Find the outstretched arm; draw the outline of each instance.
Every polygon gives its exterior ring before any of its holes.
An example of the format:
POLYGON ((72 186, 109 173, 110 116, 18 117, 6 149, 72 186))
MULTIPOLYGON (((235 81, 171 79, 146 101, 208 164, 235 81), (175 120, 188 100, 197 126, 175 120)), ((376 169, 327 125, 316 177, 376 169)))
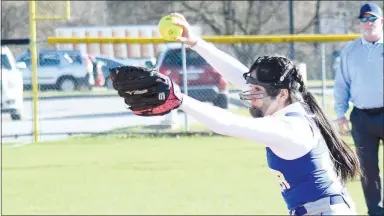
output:
POLYGON ((222 109, 196 100, 188 96, 184 95, 182 105, 179 107, 198 121, 206 125, 213 131, 219 134, 251 140, 257 143, 261 143, 272 149, 276 154, 285 159, 294 159, 302 156, 308 152, 311 149, 313 141, 312 133, 307 121, 301 118, 284 116, 280 117, 274 116, 259 118, 254 118, 236 115, 227 110, 222 109))
POLYGON ((217 48, 213 45, 207 42, 200 38, 194 46, 190 47, 197 52, 217 71, 226 79, 233 84, 239 89, 246 89, 248 86, 245 81, 242 75, 250 70, 239 61, 234 58, 226 53, 217 48))
POLYGON ((124 98, 124 102, 135 115, 142 116, 150 116, 163 115, 173 109, 180 108, 197 120, 201 122, 217 133, 229 136, 243 138, 264 144, 272 149, 276 154, 285 159, 294 159, 302 156, 309 151, 313 142, 312 133, 306 118, 290 117, 282 115, 268 116, 261 118, 256 118, 240 116, 234 114, 227 110, 216 107, 212 105, 201 102, 181 93, 179 86, 166 76, 149 68, 132 66, 121 66, 110 70, 113 85, 119 96, 124 98))

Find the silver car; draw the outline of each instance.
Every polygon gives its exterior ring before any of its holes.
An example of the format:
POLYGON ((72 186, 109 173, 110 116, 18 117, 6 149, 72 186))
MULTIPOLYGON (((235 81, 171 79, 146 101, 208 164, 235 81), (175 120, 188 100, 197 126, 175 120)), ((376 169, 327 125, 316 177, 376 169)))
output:
MULTIPOLYGON (((78 51, 68 50, 40 50, 38 54, 37 75, 38 73, 38 83, 40 87, 44 88, 44 87, 57 89, 61 91, 73 91, 78 89, 83 86, 84 86, 91 90, 94 85, 94 81, 92 63, 89 58, 89 56, 78 51)), ((30 89, 32 85, 31 55, 29 51, 17 57, 17 62, 24 62, 28 68, 21 70, 25 89, 30 89)))

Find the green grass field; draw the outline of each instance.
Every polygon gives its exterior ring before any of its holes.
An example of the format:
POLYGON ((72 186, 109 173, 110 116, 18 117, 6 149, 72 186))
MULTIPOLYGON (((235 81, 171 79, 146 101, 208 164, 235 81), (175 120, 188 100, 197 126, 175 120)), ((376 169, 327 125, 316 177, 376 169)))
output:
MULTIPOLYGON (((19 147, 3 146, 2 159, 2 206, 3 214, 53 215, 64 214, 87 214, 91 215, 114 214, 151 214, 155 215, 166 214, 229 214, 234 215, 251 214, 255 215, 266 214, 287 214, 275 176, 267 167, 264 146, 238 139, 218 136, 204 137, 155 138, 145 137, 129 138, 125 136, 110 135, 108 136, 96 136, 74 137, 67 140, 51 142, 43 142, 19 147)), ((348 188, 356 204, 359 214, 365 214, 366 210, 359 180, 348 183, 348 188)))
MULTIPOLYGON (((91 96, 104 95, 108 95, 115 96, 117 92, 112 89, 97 88, 95 88, 99 90, 88 91, 90 90, 82 90, 70 92, 62 92, 53 90, 45 91, 39 91, 39 97, 50 97, 57 96, 55 97, 66 96, 70 96, 87 95, 91 96)), ((322 80, 308 80, 307 85, 309 87, 320 87, 322 84, 322 80)), ((24 98, 32 98, 32 91, 24 91, 23 94, 24 98)), ((327 80, 325 84, 328 86, 333 86, 334 82, 333 80, 327 80)), ((237 89, 233 86, 235 85, 230 84, 228 89, 237 89)))
MULTIPOLYGON (((2 159, 2 208, 4 214, 55 215, 61 214, 106 215, 150 214, 155 215, 184 214, 257 215, 277 215, 288 214, 275 176, 267 167, 264 147, 255 143, 239 139, 218 136, 204 137, 199 136, 193 137, 167 138, 141 137, 129 138, 124 135, 110 135, 108 136, 91 136, 75 137, 61 141, 37 143, 21 147, 3 146, 2 159)), ((348 183, 348 189, 354 199, 359 215, 367 214, 359 179, 348 183)), ((326 97, 326 112, 334 120, 333 103, 332 97, 326 97)), ((142 127, 135 128, 116 128, 113 132, 142 131, 151 131, 142 127)), ((246 108, 232 108, 231 111, 240 115, 250 116, 246 108)), ((206 126, 199 124, 192 124, 190 130, 208 130, 206 126)), ((346 137, 347 141, 352 145, 352 137, 346 137)), ((381 158, 381 170, 383 170, 383 158, 381 158)), ((183 131, 183 123, 178 130, 183 131)), ((379 154, 383 155, 382 145, 379 154)), ((319 104, 321 98, 317 97, 319 104)))

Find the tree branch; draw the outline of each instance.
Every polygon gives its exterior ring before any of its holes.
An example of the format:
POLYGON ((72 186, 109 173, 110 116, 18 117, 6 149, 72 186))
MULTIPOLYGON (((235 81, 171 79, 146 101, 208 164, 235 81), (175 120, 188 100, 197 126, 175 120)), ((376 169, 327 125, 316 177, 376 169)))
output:
POLYGON ((319 20, 320 3, 320 0, 317 0, 316 7, 315 16, 311 19, 307 25, 300 30, 296 32, 296 34, 300 34, 307 31, 307 30, 313 26, 313 24, 318 24, 319 20))
POLYGON ((249 27, 250 19, 252 15, 253 3, 255 2, 251 0, 246 1, 248 2, 248 7, 246 15, 245 24, 244 28, 243 26, 244 32, 245 34, 247 31, 246 29, 250 28, 249 27))
POLYGON ((225 35, 231 35, 230 29, 230 25, 229 23, 230 19, 229 10, 229 1, 221 1, 222 5, 221 10, 222 8, 222 14, 225 28, 224 32, 225 30, 225 35))
POLYGON ((203 20, 205 24, 206 24, 213 30, 215 34, 220 35, 222 35, 223 34, 219 24, 212 18, 209 18, 205 12, 206 10, 206 8, 195 8, 190 5, 186 2, 182 2, 182 6, 191 11, 196 13, 199 18, 203 20))

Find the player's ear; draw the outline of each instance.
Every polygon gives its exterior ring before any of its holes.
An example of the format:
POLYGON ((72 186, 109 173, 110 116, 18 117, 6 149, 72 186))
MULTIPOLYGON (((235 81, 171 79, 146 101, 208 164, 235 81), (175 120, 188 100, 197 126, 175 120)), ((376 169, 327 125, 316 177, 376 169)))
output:
POLYGON ((289 92, 288 89, 280 89, 280 92, 278 96, 281 100, 286 101, 284 100, 288 100, 289 96, 289 92))

